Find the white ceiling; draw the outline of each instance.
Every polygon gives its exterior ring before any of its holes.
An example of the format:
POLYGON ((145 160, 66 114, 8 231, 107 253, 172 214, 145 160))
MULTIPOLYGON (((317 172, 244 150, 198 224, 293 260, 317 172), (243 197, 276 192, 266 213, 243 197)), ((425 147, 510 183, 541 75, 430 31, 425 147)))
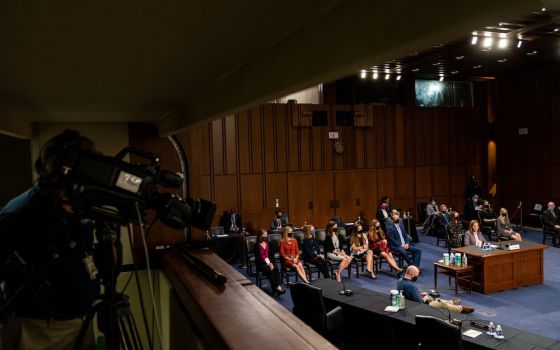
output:
POLYGON ((195 123, 233 112, 318 83, 335 79, 353 73, 362 68, 463 36, 475 28, 508 16, 529 12, 541 7, 543 2, 534 0, 396 1, 381 3, 377 1, 309 0, 302 1, 286 0, 280 2, 261 0, 225 1, 151 1, 147 0, 89 1, 74 0, 32 1, 11 0, 0 2, 0 132, 29 138, 31 122, 149 122, 159 124, 161 134, 173 133, 195 123))

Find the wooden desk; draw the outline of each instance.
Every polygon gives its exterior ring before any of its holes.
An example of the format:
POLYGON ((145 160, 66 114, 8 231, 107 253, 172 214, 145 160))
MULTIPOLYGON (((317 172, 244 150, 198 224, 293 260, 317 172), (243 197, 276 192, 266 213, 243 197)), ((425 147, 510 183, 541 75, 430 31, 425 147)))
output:
POLYGON ((480 247, 472 246, 452 249, 456 252, 465 253, 468 258, 468 265, 473 267, 472 287, 475 291, 483 293, 489 293, 502 290, 535 284, 542 284, 544 280, 544 268, 543 261, 545 245, 528 242, 519 242, 521 249, 512 251, 506 250, 505 245, 513 241, 502 242, 503 251, 495 248, 490 251, 483 251, 480 247))
POLYGON ((443 263, 438 262, 434 262, 434 288, 437 289, 437 284, 438 270, 443 270, 446 272, 443 272, 449 276, 449 283, 452 275, 455 279, 455 294, 458 294, 458 284, 460 280, 462 281, 469 282, 469 294, 471 293, 472 289, 473 268, 472 265, 466 266, 451 264, 446 265, 443 263), (466 277, 467 274, 469 276, 467 281, 466 277))

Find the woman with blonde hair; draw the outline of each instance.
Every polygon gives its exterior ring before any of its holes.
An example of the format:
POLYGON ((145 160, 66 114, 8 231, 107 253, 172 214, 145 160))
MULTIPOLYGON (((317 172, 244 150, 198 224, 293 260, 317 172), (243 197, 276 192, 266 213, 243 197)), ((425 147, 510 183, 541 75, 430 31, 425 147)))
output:
POLYGON ((501 208, 499 214, 497 222, 497 226, 498 236, 503 236, 516 241, 521 241, 522 239, 520 233, 513 231, 509 218, 507 208, 501 208))
POLYGON ((465 234, 464 239, 465 237, 464 244, 466 246, 471 246, 475 245, 479 247, 483 245, 482 244, 485 240, 480 230, 480 226, 478 221, 476 220, 471 220, 469 224, 469 229, 465 234))
POLYGON ((289 226, 285 226, 282 230, 282 239, 280 243, 280 254, 282 262, 286 268, 294 269, 298 275, 305 283, 309 283, 303 266, 301 261, 299 257, 299 250, 297 240, 293 236, 293 229, 289 226))
POLYGON ((375 255, 386 259, 390 266, 397 272, 397 276, 401 274, 403 270, 398 266, 391 253, 389 249, 385 235, 381 227, 381 223, 377 219, 373 219, 370 224, 368 235, 369 247, 375 255))
POLYGON ((342 246, 339 241, 337 233, 337 222, 331 221, 327 224, 326 231, 326 238, 324 244, 324 250, 326 253, 329 260, 334 263, 338 262, 340 263, 337 272, 335 273, 337 282, 341 282, 341 275, 342 271, 348 267, 352 261, 352 257, 348 256, 342 248, 342 246))

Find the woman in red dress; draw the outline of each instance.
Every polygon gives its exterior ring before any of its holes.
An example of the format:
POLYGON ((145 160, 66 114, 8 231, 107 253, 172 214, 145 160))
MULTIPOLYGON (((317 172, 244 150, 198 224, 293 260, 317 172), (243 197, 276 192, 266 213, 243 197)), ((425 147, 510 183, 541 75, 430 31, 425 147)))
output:
POLYGON ((370 225, 368 235, 369 242, 369 246, 375 255, 385 258, 391 267, 393 269, 397 272, 397 276, 402 273, 403 269, 399 268, 390 251, 383 231, 380 223, 377 219, 373 219, 370 225))
POLYGON ((282 239, 280 243, 280 255, 283 263, 285 267, 295 270, 298 275, 305 283, 309 283, 303 266, 299 256, 298 242, 293 236, 293 229, 289 226, 283 227, 283 235, 282 239))

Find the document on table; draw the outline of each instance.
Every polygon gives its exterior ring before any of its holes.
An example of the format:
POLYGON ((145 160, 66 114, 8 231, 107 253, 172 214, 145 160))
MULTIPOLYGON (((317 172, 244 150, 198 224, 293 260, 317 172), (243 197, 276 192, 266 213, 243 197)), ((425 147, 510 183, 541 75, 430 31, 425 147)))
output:
POLYGON ((474 330, 475 329, 470 329, 462 333, 464 335, 473 338, 475 338, 481 334, 482 334, 482 332, 474 330))

